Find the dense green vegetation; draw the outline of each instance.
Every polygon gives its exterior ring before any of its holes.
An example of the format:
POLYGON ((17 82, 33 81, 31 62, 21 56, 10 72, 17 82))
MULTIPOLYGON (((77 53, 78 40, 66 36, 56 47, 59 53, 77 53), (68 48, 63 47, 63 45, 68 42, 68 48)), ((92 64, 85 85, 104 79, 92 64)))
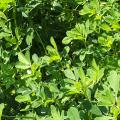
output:
POLYGON ((0 119, 3 120, 120 120, 120 1, 118 0, 0 0, 0 119))

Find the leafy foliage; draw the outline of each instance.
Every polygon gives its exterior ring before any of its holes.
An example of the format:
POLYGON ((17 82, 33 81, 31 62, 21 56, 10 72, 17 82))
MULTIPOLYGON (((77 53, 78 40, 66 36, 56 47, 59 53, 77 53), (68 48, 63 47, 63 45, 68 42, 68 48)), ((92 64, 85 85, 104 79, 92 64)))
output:
POLYGON ((120 120, 120 44, 120 12, 119 14, 120 4, 119 0, 46 0, 0 0, 0 119, 7 120, 11 119, 16 120, 120 120))

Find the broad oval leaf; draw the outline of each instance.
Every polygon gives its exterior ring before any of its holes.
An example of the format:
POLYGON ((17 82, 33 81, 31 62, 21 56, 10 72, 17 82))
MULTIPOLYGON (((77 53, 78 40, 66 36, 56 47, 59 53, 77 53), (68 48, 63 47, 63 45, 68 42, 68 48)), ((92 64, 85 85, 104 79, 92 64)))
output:
POLYGON ((119 86, 120 82, 120 77, 117 73, 117 72, 113 70, 109 73, 111 74, 107 77, 109 78, 107 78, 111 88, 112 88, 116 95, 117 95, 120 85, 119 86))
POLYGON ((74 73, 69 69, 65 69, 67 70, 64 70, 64 73, 66 77, 71 79, 76 80, 74 73))
POLYGON ((31 99, 29 95, 28 94, 26 95, 18 95, 15 99, 16 101, 20 103, 23 102, 30 101, 31 99))
POLYGON ((68 111, 67 113, 68 117, 69 118, 71 119, 69 120, 80 120, 80 118, 79 113, 77 108, 73 107, 71 107, 68 111))

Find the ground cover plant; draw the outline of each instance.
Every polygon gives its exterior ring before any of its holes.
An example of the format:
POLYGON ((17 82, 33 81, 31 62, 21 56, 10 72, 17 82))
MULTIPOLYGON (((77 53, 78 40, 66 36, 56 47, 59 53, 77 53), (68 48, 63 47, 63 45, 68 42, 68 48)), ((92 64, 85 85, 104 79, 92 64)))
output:
POLYGON ((0 0, 0 120, 120 120, 120 1, 118 0, 0 0))

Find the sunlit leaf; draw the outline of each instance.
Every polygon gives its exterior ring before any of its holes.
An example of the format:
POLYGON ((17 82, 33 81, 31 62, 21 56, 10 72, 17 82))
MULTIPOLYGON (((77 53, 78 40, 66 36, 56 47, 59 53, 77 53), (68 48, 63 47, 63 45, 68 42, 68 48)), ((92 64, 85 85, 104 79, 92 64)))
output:
POLYGON ((66 69, 65 71, 64 69, 64 73, 66 77, 74 80, 76 79, 74 74, 70 69, 66 69))
POLYGON ((79 115, 78 109, 74 107, 72 107, 68 110, 67 114, 70 120, 80 120, 80 116, 79 115))
POLYGON ((27 102, 28 100, 28 103, 31 99, 29 95, 27 94, 25 95, 20 95, 16 96, 15 100, 20 103, 23 102, 27 102))
POLYGON ((4 107, 4 103, 1 103, 0 106, 0 120, 1 120, 3 110, 5 106, 4 107))
POLYGON ((120 85, 120 77, 117 73, 117 72, 113 70, 114 71, 111 71, 109 76, 107 77, 109 78, 107 78, 111 88, 113 89, 116 95, 117 95, 120 85))
POLYGON ((20 62, 26 65, 30 65, 31 64, 29 60, 27 59, 23 53, 19 52, 18 54, 18 58, 20 62))

